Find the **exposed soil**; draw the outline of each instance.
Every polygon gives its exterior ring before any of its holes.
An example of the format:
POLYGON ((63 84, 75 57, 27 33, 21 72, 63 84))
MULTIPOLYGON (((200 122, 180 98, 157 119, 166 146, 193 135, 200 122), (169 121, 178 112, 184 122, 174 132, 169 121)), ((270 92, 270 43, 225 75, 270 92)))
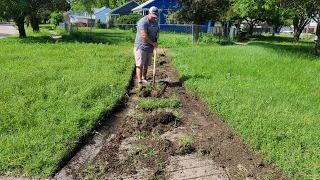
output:
MULTIPOLYGON (((200 98, 189 93, 180 81, 177 73, 173 68, 170 58, 165 54, 165 50, 159 48, 156 78, 156 88, 152 89, 149 85, 139 90, 133 87, 128 96, 128 100, 118 111, 106 118, 94 137, 88 141, 87 145, 73 157, 71 161, 55 175, 54 179, 151 179, 263 179, 267 177, 271 179, 286 179, 282 173, 266 162, 261 155, 255 153, 231 127, 211 112, 207 106, 200 98), (153 99, 168 98, 174 93, 181 103, 181 107, 174 109, 139 110, 136 105, 137 99, 153 99)), ((151 81, 152 71, 147 74, 151 81)))

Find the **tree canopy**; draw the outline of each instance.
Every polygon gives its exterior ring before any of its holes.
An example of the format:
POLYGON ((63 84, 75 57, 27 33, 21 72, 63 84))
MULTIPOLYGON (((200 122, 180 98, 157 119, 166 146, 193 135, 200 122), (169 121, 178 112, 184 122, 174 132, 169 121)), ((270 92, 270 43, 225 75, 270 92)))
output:
POLYGON ((45 9, 50 10, 64 10, 67 8, 68 4, 67 0, 0 0, 0 16, 5 18, 9 18, 13 19, 18 27, 19 32, 19 36, 22 38, 26 37, 26 35, 24 27, 24 21, 26 16, 29 15, 36 20, 34 23, 38 24, 38 14, 41 10, 44 11, 45 9))

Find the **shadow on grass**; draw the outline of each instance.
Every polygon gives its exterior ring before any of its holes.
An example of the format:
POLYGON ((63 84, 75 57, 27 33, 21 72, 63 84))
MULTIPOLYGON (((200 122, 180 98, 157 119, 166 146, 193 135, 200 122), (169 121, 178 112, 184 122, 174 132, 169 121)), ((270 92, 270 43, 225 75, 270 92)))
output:
POLYGON ((68 35, 64 35, 62 36, 63 40, 63 42, 67 42, 72 43, 76 42, 85 43, 93 43, 112 44, 131 43, 133 43, 135 39, 135 34, 131 33, 119 32, 111 32, 113 33, 105 32, 77 32, 79 33, 75 33, 68 35))
MULTIPOLYGON (((94 32, 84 31, 86 32, 81 32, 70 34, 62 34, 62 40, 59 40, 59 42, 72 43, 91 43, 117 45, 122 44, 129 43, 133 44, 135 40, 135 33, 131 32, 124 31, 122 32, 94 32)), ((7 38, 3 41, 10 41, 15 40, 22 43, 56 43, 57 41, 53 39, 47 34, 41 34, 41 32, 38 34, 32 35, 25 37, 27 38, 20 39, 18 36, 7 38)), ((50 26, 47 27, 50 28, 50 26)))
POLYGON ((293 43, 291 37, 262 37, 258 40, 250 41, 249 46, 258 46, 270 49, 278 53, 285 54, 290 54, 301 57, 305 57, 309 59, 312 58, 312 60, 320 59, 318 58, 320 57, 316 56, 312 53, 315 45, 313 42, 303 41, 297 43, 293 43))
POLYGON ((183 75, 180 79, 181 82, 184 82, 190 79, 210 79, 211 77, 203 75, 197 74, 196 74, 192 76, 190 75, 186 75, 188 76, 183 75))

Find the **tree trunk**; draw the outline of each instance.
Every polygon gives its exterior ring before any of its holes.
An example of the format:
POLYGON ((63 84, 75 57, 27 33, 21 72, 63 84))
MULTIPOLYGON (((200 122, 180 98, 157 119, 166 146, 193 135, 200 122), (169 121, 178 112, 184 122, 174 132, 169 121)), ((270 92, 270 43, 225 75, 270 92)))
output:
POLYGON ((299 19, 298 18, 294 18, 293 20, 294 30, 293 42, 298 42, 300 38, 300 34, 298 30, 299 28, 299 19))
POLYGON ((275 35, 275 31, 276 27, 274 25, 272 28, 272 37, 276 36, 275 35))
POLYGON ((222 28, 222 34, 221 34, 223 38, 227 38, 228 36, 228 22, 221 22, 222 28))
POLYGON ((303 18, 303 17, 300 19, 296 17, 296 18, 293 19, 294 31, 293 43, 294 42, 298 42, 300 40, 300 36, 303 31, 305 26, 309 23, 311 19, 303 18))
POLYGON ((313 53, 316 55, 320 55, 320 23, 318 19, 316 34, 317 37, 315 47, 313 53))
POLYGON ((293 42, 299 42, 300 38, 300 34, 302 34, 297 31, 295 29, 294 32, 293 42))
POLYGON ((16 19, 14 19, 15 22, 18 27, 19 35, 20 38, 26 38, 26 34, 24 26, 24 20, 25 16, 23 15, 20 16, 16 19))
POLYGON ((193 24, 192 27, 193 38, 193 42, 197 42, 199 40, 199 36, 200 26, 197 24, 193 24))
POLYGON ((37 14, 32 14, 30 17, 31 26, 32 26, 34 32, 39 32, 40 28, 39 27, 39 18, 35 15, 37 14))
POLYGON ((249 24, 249 28, 248 32, 249 36, 252 36, 253 34, 254 23, 250 23, 252 24, 249 24))

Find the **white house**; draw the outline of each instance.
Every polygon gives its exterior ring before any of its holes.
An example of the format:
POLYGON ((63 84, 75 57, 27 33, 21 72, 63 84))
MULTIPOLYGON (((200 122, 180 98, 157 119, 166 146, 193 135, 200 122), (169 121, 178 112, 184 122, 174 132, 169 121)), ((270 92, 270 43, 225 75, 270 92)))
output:
POLYGON ((100 8, 93 8, 93 14, 91 14, 87 12, 81 12, 83 11, 77 12, 72 12, 74 11, 64 13, 64 17, 65 21, 74 24, 80 24, 84 26, 88 26, 91 24, 93 25, 97 23, 100 18, 100 20, 101 23, 106 24, 106 18, 105 14, 111 11, 111 9, 109 8, 104 7, 100 8))

